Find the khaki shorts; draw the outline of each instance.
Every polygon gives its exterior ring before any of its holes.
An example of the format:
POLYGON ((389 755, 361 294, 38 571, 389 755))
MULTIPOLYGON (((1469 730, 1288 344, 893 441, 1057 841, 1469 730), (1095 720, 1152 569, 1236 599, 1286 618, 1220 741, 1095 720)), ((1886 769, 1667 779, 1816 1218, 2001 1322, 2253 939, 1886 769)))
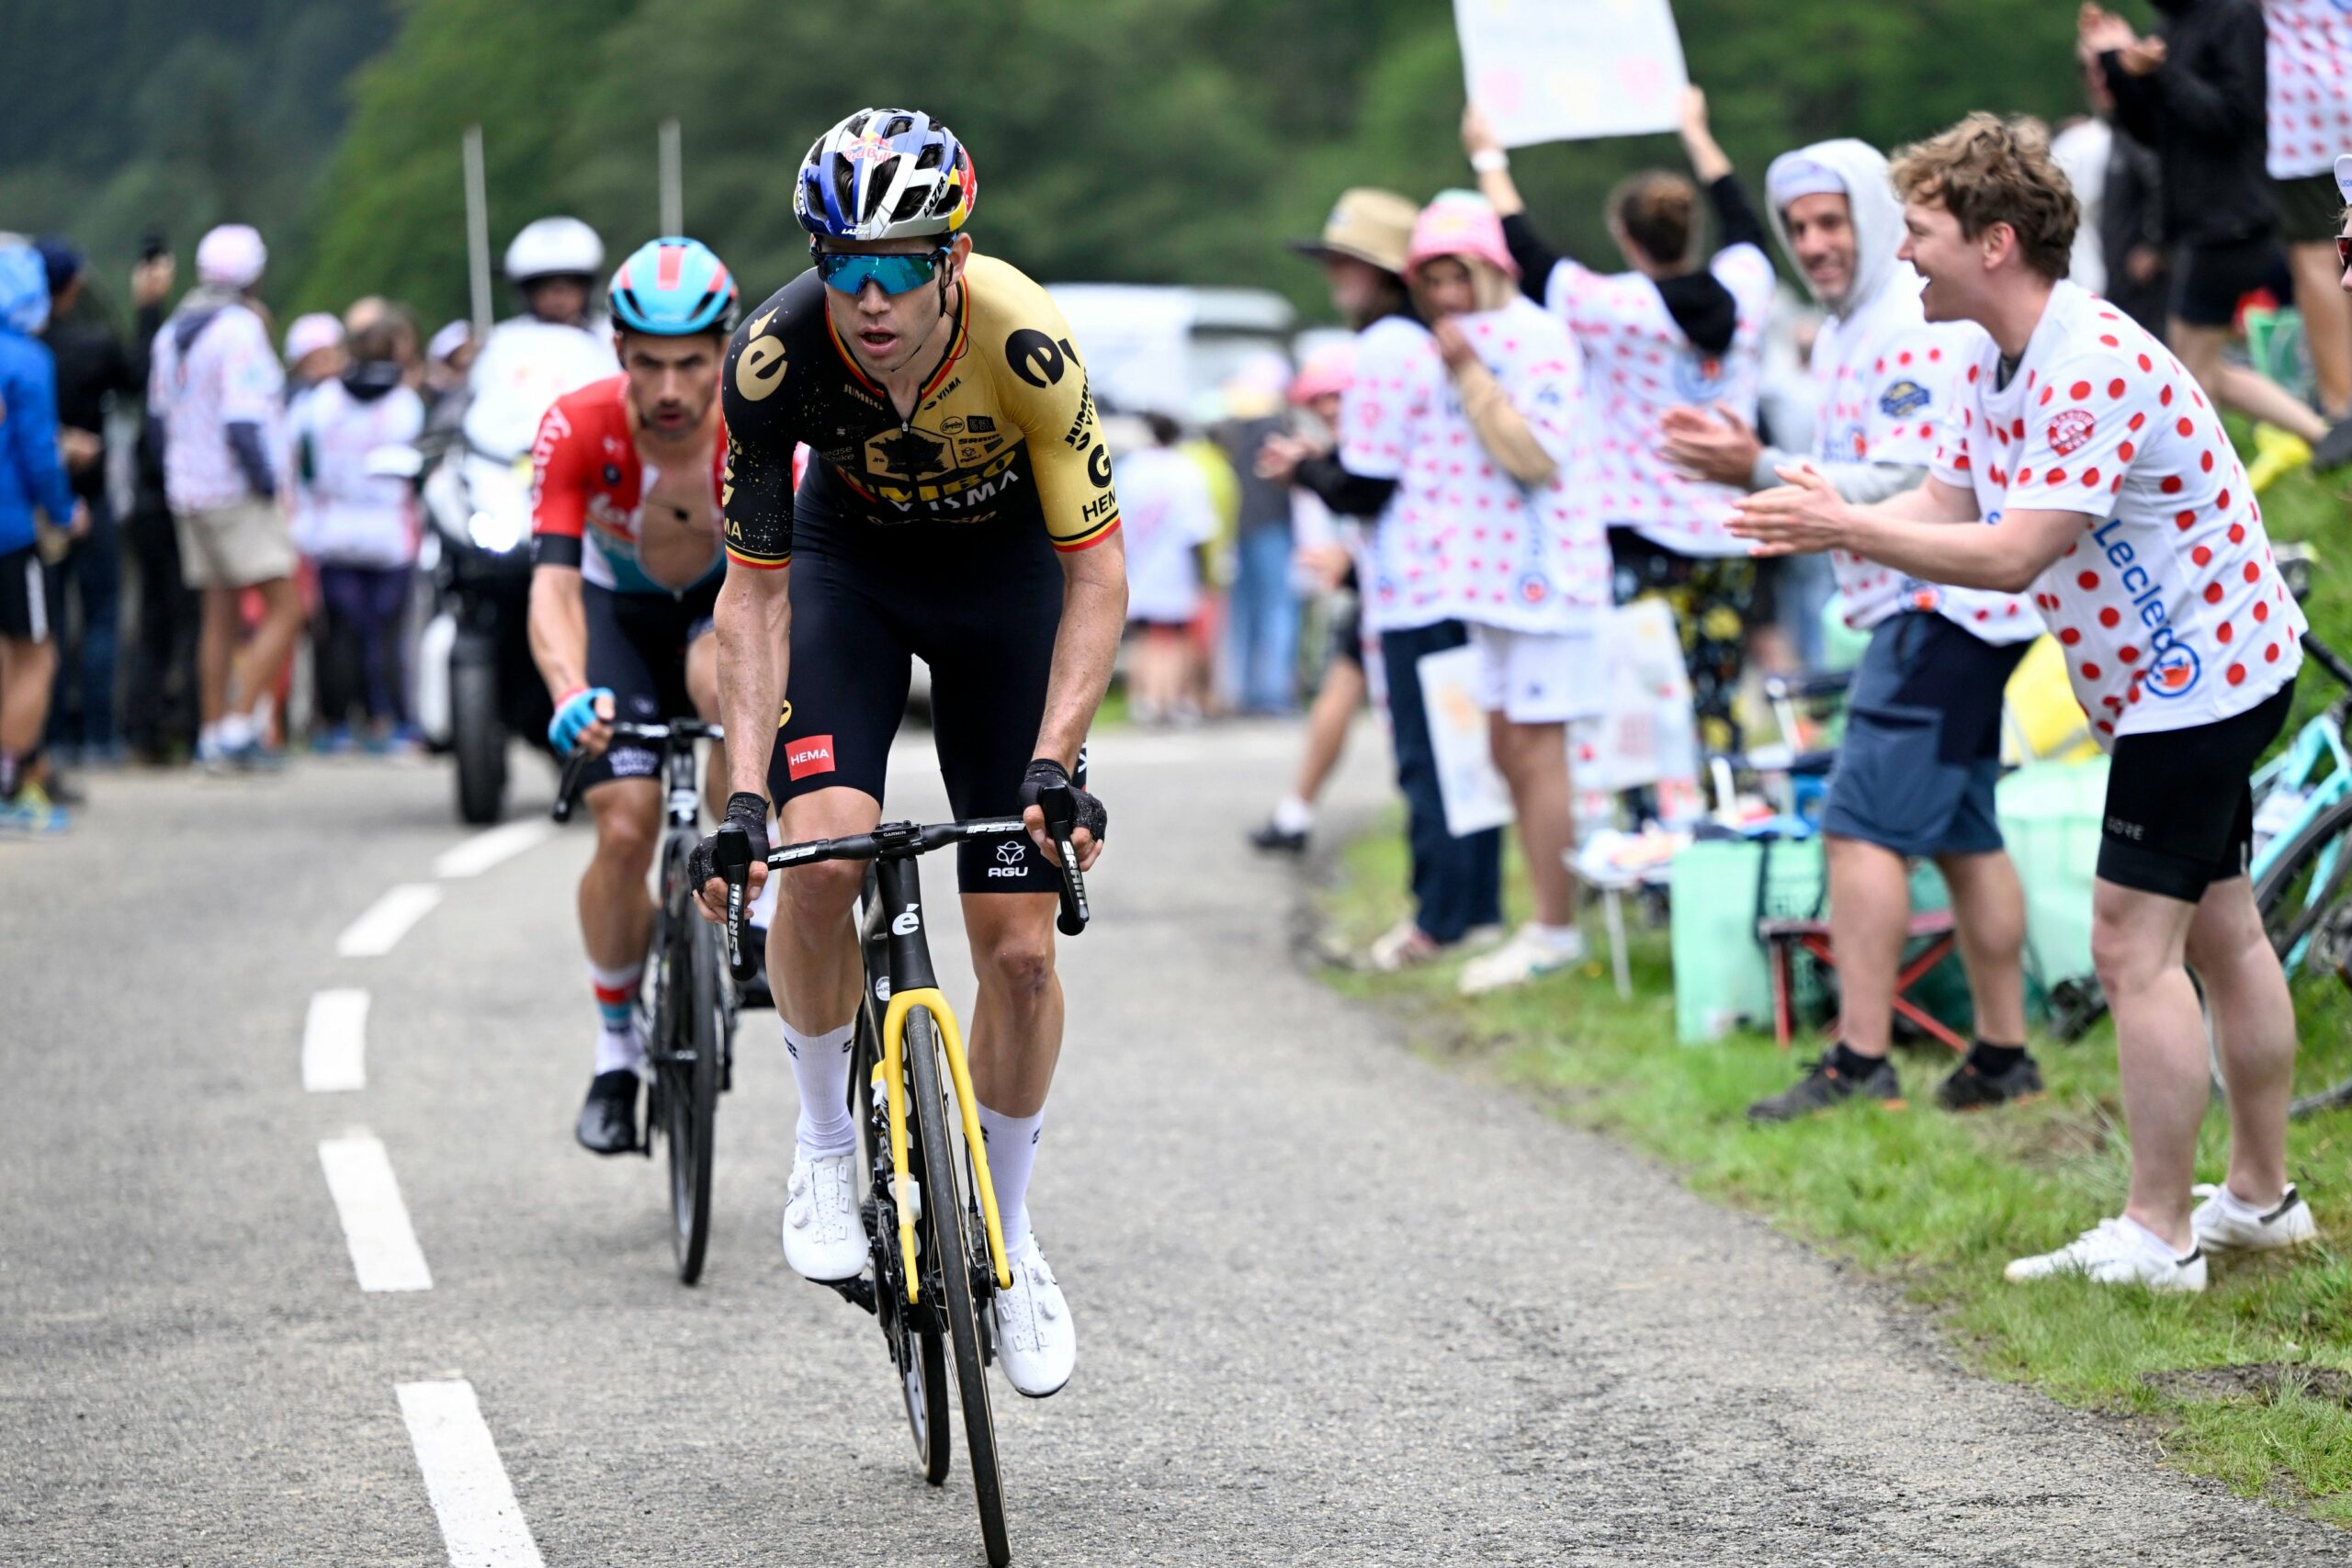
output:
POLYGON ((191 588, 245 587, 293 575, 298 562, 287 519, 274 498, 252 498, 224 506, 174 513, 185 583, 191 588))

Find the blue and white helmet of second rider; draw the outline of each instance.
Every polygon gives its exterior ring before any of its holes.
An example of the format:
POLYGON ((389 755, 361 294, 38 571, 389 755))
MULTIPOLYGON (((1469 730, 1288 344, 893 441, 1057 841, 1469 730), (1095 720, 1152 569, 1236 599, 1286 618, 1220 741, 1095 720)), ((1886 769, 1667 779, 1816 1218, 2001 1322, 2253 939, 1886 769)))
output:
POLYGON ((608 303, 615 325, 621 330, 660 336, 682 336, 712 332, 726 334, 734 329, 740 303, 739 289, 729 271, 709 247, 689 237, 669 236, 650 241, 626 258, 609 282, 608 303))

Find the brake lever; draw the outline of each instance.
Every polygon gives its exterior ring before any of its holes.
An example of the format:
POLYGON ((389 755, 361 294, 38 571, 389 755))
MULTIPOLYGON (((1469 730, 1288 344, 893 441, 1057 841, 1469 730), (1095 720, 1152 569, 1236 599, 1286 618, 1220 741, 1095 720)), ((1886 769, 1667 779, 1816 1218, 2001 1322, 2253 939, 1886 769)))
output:
POLYGON ((1070 788, 1055 784, 1040 790, 1037 802, 1044 816, 1047 832, 1059 854, 1061 884, 1057 928, 1064 936, 1082 934, 1091 917, 1077 853, 1072 841, 1076 827, 1076 805, 1070 788))
POLYGON ((722 823, 714 838, 713 864, 726 883, 728 888, 724 933, 726 958, 730 974, 740 983, 748 983, 757 971, 757 956, 750 953, 744 936, 746 911, 745 907, 751 855, 748 833, 740 823, 722 823))
POLYGON ((565 761, 551 810, 552 820, 558 824, 567 824, 576 805, 579 778, 589 759, 584 750, 576 747, 565 761))

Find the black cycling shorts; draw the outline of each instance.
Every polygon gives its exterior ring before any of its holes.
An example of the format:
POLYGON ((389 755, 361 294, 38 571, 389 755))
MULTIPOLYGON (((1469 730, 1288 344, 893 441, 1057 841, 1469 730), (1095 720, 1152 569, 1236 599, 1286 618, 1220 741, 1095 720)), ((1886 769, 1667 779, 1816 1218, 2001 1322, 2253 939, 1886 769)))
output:
POLYGON ((0 555, 0 638, 36 644, 47 642, 51 636, 45 570, 36 546, 30 545, 0 555))
MULTIPOLYGON (((616 719, 648 724, 696 715, 685 681, 688 645, 710 631, 721 576, 716 576, 680 593, 624 593, 584 582, 582 589, 587 633, 587 680, 590 686, 609 688, 614 694, 616 719)), ((659 751, 640 745, 616 744, 582 767, 582 790, 619 778, 655 776, 661 763, 659 751)))
MULTIPOLYGON (((829 513, 805 482, 795 507, 795 548, 790 566, 791 643, 786 706, 769 771, 770 796, 777 805, 823 788, 848 786, 883 802, 889 751, 905 710, 914 657, 928 664, 935 750, 955 818, 1017 815, 1020 788, 1041 728, 1063 592, 1063 574, 1048 537, 1033 518, 964 525, 917 523, 886 526, 829 513)), ((1024 839, 959 845, 959 887, 965 892, 1057 892, 1058 875, 1024 839)))
POLYGON ((2250 859, 2253 806, 2249 779, 2256 763, 2281 729, 2292 703, 2291 681, 2256 707, 2227 718, 2188 728, 2122 735, 2113 745, 2097 875, 2103 881, 2192 903, 2199 901, 2211 886, 2246 874, 2250 859))
POLYGON ((2268 234, 2251 239, 2208 245, 2183 243, 2177 253, 2173 271, 2173 290, 2169 307, 2171 314, 2189 325, 2211 328, 2232 327, 2240 299, 2268 283, 2278 244, 2268 234))

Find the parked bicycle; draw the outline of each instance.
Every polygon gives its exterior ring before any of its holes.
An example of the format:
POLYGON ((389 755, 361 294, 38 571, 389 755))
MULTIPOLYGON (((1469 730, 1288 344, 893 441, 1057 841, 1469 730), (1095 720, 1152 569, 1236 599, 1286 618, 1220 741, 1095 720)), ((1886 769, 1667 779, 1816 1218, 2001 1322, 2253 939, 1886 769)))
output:
MULTIPOLYGON (((865 1178, 859 1210, 868 1241, 871 1273, 831 1284, 846 1299, 875 1314, 886 1338, 921 1467, 931 1484, 942 1484, 950 1468, 945 1351, 952 1346, 958 1399, 988 1562, 1001 1568, 1010 1555, 986 1367, 994 1358, 989 1305, 1012 1278, 959 1025, 937 983, 925 936, 917 857, 968 840, 1025 838, 1023 821, 1011 818, 935 824, 886 823, 865 834, 786 845, 766 856, 772 871, 823 861, 869 861, 861 930, 866 983, 854 1029, 849 1110, 860 1128, 865 1178)), ((1068 789, 1048 789, 1039 801, 1061 860, 1059 931, 1075 936, 1091 916, 1074 848, 1075 804, 1068 789)), ((751 848, 741 828, 722 827, 713 858, 729 890, 726 936, 729 964, 740 978, 751 968, 742 923, 751 848)))
MULTIPOLYGON (((613 743, 635 742, 659 750, 665 795, 666 827, 658 862, 659 892, 651 946, 648 1061, 651 1076, 642 1146, 650 1157, 654 1133, 659 1132, 668 1152, 673 1250, 680 1281, 694 1285, 703 1270, 710 1231, 713 1145, 718 1096, 731 1088, 732 1047, 739 1004, 737 990, 723 972, 718 935, 697 912, 686 863, 703 835, 695 744, 724 739, 721 727, 694 719, 662 724, 612 723, 613 743)), ((588 755, 576 750, 563 770, 552 812, 557 822, 567 822, 579 795, 579 779, 588 755)))

